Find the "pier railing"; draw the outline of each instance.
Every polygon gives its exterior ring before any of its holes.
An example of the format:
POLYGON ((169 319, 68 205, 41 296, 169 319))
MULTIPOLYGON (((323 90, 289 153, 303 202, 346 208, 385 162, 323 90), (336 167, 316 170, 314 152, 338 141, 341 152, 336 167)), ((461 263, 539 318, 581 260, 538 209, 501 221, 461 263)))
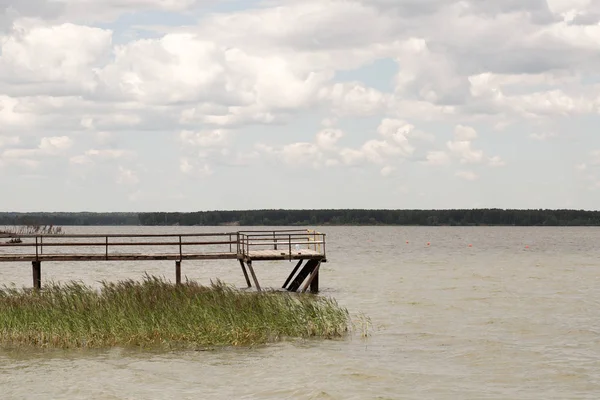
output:
POLYGON ((261 251, 274 251, 286 256, 291 260, 295 255, 302 254, 310 254, 326 256, 325 241, 325 234, 311 230, 277 230, 273 231, 260 231, 238 232, 239 237, 238 244, 238 254, 246 257, 261 251))
POLYGON ((122 254, 139 255, 154 253, 177 254, 182 258, 184 254, 198 252, 201 247, 203 253, 235 253, 237 248, 237 233, 163 234, 75 234, 53 235, 16 235, 21 242, 14 242, 0 243, 0 255, 8 253, 35 256, 39 258, 45 255, 64 255, 71 254, 104 255, 106 259, 117 257, 122 254))
POLYGON ((35 234, 27 235, 12 235, 0 238, 0 261, 35 260, 48 259, 52 256, 68 259, 71 255, 74 260, 87 256, 94 260, 115 260, 126 256, 130 258, 140 257, 167 256, 181 260, 194 255, 203 255, 207 258, 247 258, 258 252, 268 251, 279 256, 291 259, 298 255, 321 255, 325 258, 325 234, 305 229, 297 230, 247 231, 216 233, 148 234, 72 234, 50 235, 35 234), (17 237, 21 242, 10 241, 17 237), (15 255, 13 260, 9 255, 15 255))

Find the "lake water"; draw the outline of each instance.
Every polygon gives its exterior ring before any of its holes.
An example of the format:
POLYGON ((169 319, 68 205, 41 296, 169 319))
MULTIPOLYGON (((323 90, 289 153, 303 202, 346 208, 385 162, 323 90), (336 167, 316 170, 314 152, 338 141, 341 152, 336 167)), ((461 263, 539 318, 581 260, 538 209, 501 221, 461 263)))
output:
MULTIPOLYGON (((316 340, 279 343, 253 348, 234 348, 206 351, 164 352, 115 349, 101 350, 0 352, 0 398, 5 399, 284 399, 599 399, 600 391, 600 228, 437 227, 322 227, 318 229, 327 234, 328 262, 321 268, 321 295, 334 297, 355 316, 362 312, 371 319, 370 337, 362 338, 359 332, 343 340, 327 341, 316 340)), ((174 262, 153 261, 125 263, 46 263, 42 266, 43 282, 76 279, 95 285, 99 280, 140 279, 145 272, 174 279, 174 262)), ((215 278, 243 287, 245 281, 236 260, 207 262, 183 262, 183 274, 206 283, 215 278)), ((232 227, 119 227, 66 228, 67 233, 95 232, 168 232, 232 231, 232 227)), ((288 262, 256 263, 257 275, 263 286, 280 287, 293 265, 288 262)), ((0 263, 0 282, 31 286, 31 263, 0 263)))

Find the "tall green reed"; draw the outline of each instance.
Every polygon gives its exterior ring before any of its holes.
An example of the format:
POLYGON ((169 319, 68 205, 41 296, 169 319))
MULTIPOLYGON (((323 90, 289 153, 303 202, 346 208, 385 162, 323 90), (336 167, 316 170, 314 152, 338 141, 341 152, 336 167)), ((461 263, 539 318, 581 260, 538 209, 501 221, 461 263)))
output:
POLYGON ((145 347, 188 347, 230 345, 243 346, 267 343, 288 338, 335 338, 344 336, 349 330, 350 320, 348 311, 337 304, 335 300, 318 296, 273 292, 241 292, 218 281, 206 287, 190 280, 178 286, 156 277, 146 276, 143 281, 101 282, 100 290, 75 282, 60 285, 50 284, 40 291, 9 288, 0 289, 0 346, 24 346, 69 348, 78 347, 140 346, 145 347))

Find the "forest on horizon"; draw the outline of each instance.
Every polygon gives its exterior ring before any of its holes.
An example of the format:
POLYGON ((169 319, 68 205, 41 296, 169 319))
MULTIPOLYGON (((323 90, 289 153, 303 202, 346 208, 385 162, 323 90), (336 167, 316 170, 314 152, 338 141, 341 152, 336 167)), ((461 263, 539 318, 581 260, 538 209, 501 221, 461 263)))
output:
POLYGON ((342 225, 394 225, 417 226, 600 226, 600 211, 572 210, 529 210, 477 209, 431 210, 387 210, 347 209, 331 210, 259 210, 225 211, 173 212, 146 212, 142 213, 124 212, 0 212, 0 225, 54 225, 58 226, 89 225, 119 225, 170 226, 174 225, 191 226, 216 226, 220 225, 243 226, 297 226, 342 225))

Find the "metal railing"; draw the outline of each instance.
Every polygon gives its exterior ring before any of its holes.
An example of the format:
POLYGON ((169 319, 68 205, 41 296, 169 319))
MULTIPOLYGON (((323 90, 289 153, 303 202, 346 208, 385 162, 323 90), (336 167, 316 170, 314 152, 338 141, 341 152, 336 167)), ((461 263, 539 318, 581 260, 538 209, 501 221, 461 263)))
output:
POLYGON ((238 242, 238 255, 246 257, 252 256, 253 252, 269 250, 277 251, 281 255, 287 255, 291 261, 292 257, 298 254, 326 256, 325 249, 325 234, 312 230, 276 230, 272 231, 245 231, 238 232, 239 237, 238 242))
POLYGON ((169 254, 178 254, 181 260, 186 252, 197 253, 199 246, 203 249, 202 253, 233 253, 237 246, 237 232, 228 232, 225 233, 171 234, 72 234, 50 235, 11 235, 12 238, 18 238, 22 242, 14 242, 0 243, 0 255, 6 254, 5 248, 12 249, 10 254, 29 255, 35 255, 36 259, 43 255, 70 255, 91 254, 95 255, 103 254, 107 260, 112 256, 123 254, 125 249, 129 255, 142 255, 150 253, 150 247, 153 253, 160 250, 169 254))
POLYGON ((278 255, 284 255, 290 258, 298 254, 325 256, 325 234, 312 230, 295 230, 245 231, 217 233, 153 234, 104 234, 12 235, 5 238, 18 238, 22 242, 13 242, 0 243, 0 262, 2 255, 14 254, 32 256, 37 260, 44 255, 102 255, 107 259, 124 254, 131 255, 165 254, 178 255, 181 260, 186 253, 197 254, 228 254, 243 257, 251 256, 252 252, 270 250, 276 251, 278 255))

